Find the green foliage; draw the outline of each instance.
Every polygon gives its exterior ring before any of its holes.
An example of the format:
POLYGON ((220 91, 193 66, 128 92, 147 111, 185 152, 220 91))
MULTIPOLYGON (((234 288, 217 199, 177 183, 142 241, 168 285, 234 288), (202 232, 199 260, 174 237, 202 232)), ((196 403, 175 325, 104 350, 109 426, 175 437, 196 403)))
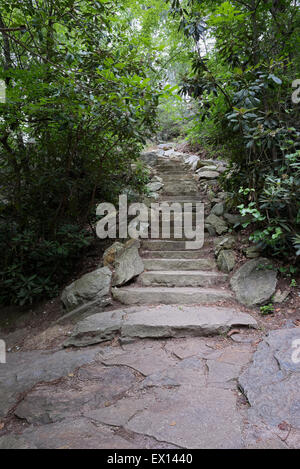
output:
POLYGON ((232 194, 232 199, 249 221, 244 223, 244 227, 253 226, 252 240, 274 255, 281 256, 299 255, 300 183, 299 165, 300 155, 300 108, 292 102, 292 83, 300 74, 300 7, 294 2, 259 2, 192 0, 171 0, 171 10, 175 17, 179 17, 179 24, 188 38, 194 38, 195 50, 192 54, 192 72, 183 77, 182 92, 191 96, 198 102, 198 111, 189 132, 189 139, 220 146, 230 161, 230 178, 223 177, 224 188, 232 194), (215 39, 209 51, 205 46, 208 37, 215 39), (248 193, 238 190, 242 187, 248 189, 248 193))
POLYGON ((0 303, 14 303, 22 305, 33 302, 44 297, 50 298, 58 294, 58 285, 64 281, 66 276, 70 275, 74 263, 79 257, 85 247, 89 245, 91 239, 86 231, 79 231, 78 227, 73 225, 64 225, 58 228, 56 240, 39 239, 36 232, 28 230, 20 234, 16 233, 15 226, 6 226, 1 231, 0 246, 3 257, 1 264, 2 270, 0 274, 0 303))
POLYGON ((149 77, 153 59, 151 53, 145 56, 143 48, 138 48, 135 25, 128 27, 128 14, 123 8, 123 2, 59 0, 2 1, 0 8, 0 79, 5 79, 7 86, 7 102, 0 105, 0 185, 1 189, 0 208, 0 241, 4 254, 0 259, 1 283, 1 302, 16 302, 24 304, 44 296, 54 296, 58 286, 72 268, 86 242, 86 236, 82 230, 91 223, 94 216, 96 203, 102 201, 114 201, 126 187, 142 193, 146 177, 141 168, 131 169, 146 140, 154 132, 157 106, 161 92, 149 77), (65 230, 72 225, 75 229, 65 230))
POLYGON ((274 308, 273 304, 267 304, 269 305, 262 306, 260 307, 260 311, 262 315, 266 315, 273 314, 274 312, 274 308))

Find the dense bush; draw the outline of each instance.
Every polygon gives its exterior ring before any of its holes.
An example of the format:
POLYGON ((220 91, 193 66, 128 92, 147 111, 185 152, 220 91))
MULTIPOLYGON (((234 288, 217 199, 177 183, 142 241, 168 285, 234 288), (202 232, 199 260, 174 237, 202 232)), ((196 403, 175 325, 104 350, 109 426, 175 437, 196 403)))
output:
POLYGON ((195 50, 193 56, 191 73, 183 77, 182 92, 191 96, 198 102, 198 112, 189 131, 189 140, 219 147, 230 161, 230 178, 224 177, 224 188, 232 193, 232 198, 243 214, 251 214, 254 224, 251 239, 259 243, 271 253, 283 257, 299 254, 300 208, 300 175, 299 171, 300 151, 300 106, 292 102, 292 82, 300 76, 300 14, 298 2, 288 1, 227 1, 173 0, 171 10, 175 17, 180 17, 180 27, 189 39, 194 38, 195 50), (206 35, 214 38, 213 46, 209 52, 204 53, 203 40, 206 35))
POLYGON ((60 0, 54 1, 9 0, 1 2, 0 11, 0 78, 6 81, 6 103, 0 105, 0 184, 1 188, 0 209, 0 302, 28 303, 40 297, 55 295, 59 284, 71 270, 82 250, 89 242, 89 236, 84 229, 93 220, 95 205, 98 201, 113 201, 125 187, 132 186, 136 190, 143 190, 145 178, 141 169, 131 170, 131 163, 136 160, 145 141, 153 130, 158 100, 158 92, 147 77, 150 60, 133 43, 130 36, 135 28, 130 29, 122 12, 122 2, 60 0), (114 20, 119 14, 119 23, 114 20))

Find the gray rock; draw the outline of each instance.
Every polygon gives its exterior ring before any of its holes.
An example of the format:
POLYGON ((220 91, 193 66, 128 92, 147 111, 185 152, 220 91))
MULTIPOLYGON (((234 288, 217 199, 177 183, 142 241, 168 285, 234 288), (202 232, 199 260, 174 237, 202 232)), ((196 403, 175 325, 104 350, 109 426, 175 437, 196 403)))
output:
POLYGON ((100 307, 110 304, 111 301, 110 296, 111 280, 112 274, 109 268, 104 267, 84 275, 80 278, 64 289, 61 299, 67 311, 71 311, 86 303, 93 301, 93 302, 97 301, 100 307))
POLYGON ((6 435, 2 437, 0 437, 0 450, 9 450, 16 449, 20 450, 31 449, 36 449, 36 447, 30 445, 26 440, 21 437, 17 435, 13 435, 9 434, 11 435, 6 435))
POLYGON ((205 171, 198 173, 199 179, 206 179, 211 180, 218 179, 218 178, 220 175, 220 173, 216 171, 205 171))
POLYGON ((222 250, 218 256, 217 260, 217 264, 220 271, 227 273, 231 272, 234 268, 236 261, 236 256, 233 250, 222 250))
POLYGON ((185 164, 189 165, 194 172, 197 169, 200 158, 196 155, 191 155, 186 159, 185 160, 185 164))
POLYGON ((135 370, 145 376, 148 376, 168 369, 177 364, 177 360, 165 352, 161 343, 162 342, 157 341, 143 344, 141 351, 140 342, 137 342, 124 346, 124 350, 117 354, 111 357, 103 357, 102 362, 107 366, 125 366, 135 370))
POLYGON ((118 251, 116 254, 113 266, 115 271, 114 271, 112 283, 113 286, 118 286, 123 285, 132 279, 140 274, 144 271, 144 266, 143 261, 139 254, 140 241, 136 240, 130 240, 123 245, 123 250, 118 251))
POLYGON ((61 351, 55 352, 51 351, 43 352, 44 351, 10 353, 7 357, 7 364, 0 367, 0 380, 1 384, 0 393, 0 417, 5 416, 12 407, 16 404, 19 395, 27 391, 36 384, 42 382, 52 381, 67 375, 80 366, 93 362, 97 353, 94 349, 80 351, 61 351))
POLYGON ((295 341, 299 341, 300 336, 298 328, 271 331, 261 344, 259 344, 257 351, 254 355, 253 362, 245 372, 239 377, 239 384, 246 396, 251 406, 251 412, 255 415, 258 420, 261 419, 267 424, 277 428, 280 423, 285 422, 295 428, 300 430, 300 408, 299 399, 300 377, 300 363, 296 363, 297 353, 297 347, 295 347, 295 341))
POLYGON ((204 166, 197 170, 197 174, 200 174, 206 171, 217 171, 217 166, 213 165, 209 165, 211 166, 204 166))
POLYGON ((274 303, 282 303, 286 301, 291 292, 291 290, 289 289, 284 291, 278 290, 277 290, 273 298, 274 303))
POLYGON ((151 152, 143 152, 141 155, 141 160, 148 165, 151 166, 151 167, 156 165, 158 160, 158 153, 153 151, 151 152))
POLYGON ((186 337, 216 335, 230 331, 231 327, 239 326, 256 327, 257 323, 250 315, 238 312, 228 308, 208 307, 170 306, 165 305, 158 308, 139 308, 135 311, 119 310, 111 312, 101 313, 91 316, 77 324, 71 336, 64 345, 83 346, 95 344, 113 338, 114 335, 120 334, 122 338, 153 338, 186 337))
POLYGON ((212 226, 216 231, 217 235, 221 235, 227 232, 228 230, 228 226, 226 222, 221 218, 213 214, 211 214, 206 218, 205 223, 212 226))
POLYGON ((231 225, 235 226, 239 226, 243 224, 244 223, 251 222, 251 216, 242 216, 238 214, 234 214, 226 213, 224 215, 225 220, 231 225))
POLYGON ((143 397, 137 398, 132 398, 130 399, 126 398, 119 401, 117 403, 105 408, 96 409, 92 411, 85 413, 85 416, 91 419, 96 422, 99 422, 106 425, 114 426, 118 427, 123 426, 138 412, 140 412, 151 403, 153 403, 154 399, 153 397, 143 397))
POLYGON ((162 150, 167 151, 171 149, 173 149, 174 145, 174 143, 170 142, 172 143, 163 143, 158 145, 158 148, 162 150))
POLYGON ((81 321, 76 325, 71 337, 66 340, 64 344, 65 347, 72 346, 81 347, 95 344, 110 340, 120 333, 122 320, 125 315, 125 311, 119 310, 121 311, 114 311, 101 313, 93 315, 81 321))
POLYGON ((277 281, 277 271, 269 269, 270 261, 264 258, 258 258, 247 262, 235 273, 231 280, 231 286, 234 291, 239 302, 248 306, 262 305, 269 301, 275 292, 277 281))
POLYGON ((147 184, 147 187, 150 192, 156 192, 160 190, 164 185, 162 182, 151 182, 147 184))
POLYGON ((115 433, 113 429, 99 425, 95 425, 92 421, 86 418, 75 418, 39 427, 30 427, 23 432, 23 437, 28 442, 31 448, 35 447, 39 449, 118 449, 130 449, 132 450, 137 448, 137 443, 133 440, 122 436, 115 433))
POLYGON ((213 214, 217 216, 222 216, 224 213, 224 203, 222 202, 215 204, 211 211, 211 214, 213 214))
POLYGON ((138 379, 134 370, 127 367, 106 367, 103 365, 96 364, 79 369, 78 375, 78 382, 74 383, 70 380, 60 383, 55 386, 52 384, 43 384, 38 386, 27 394, 17 407, 14 412, 17 417, 34 424, 45 425, 71 418, 78 417, 87 409, 90 411, 98 408, 104 405, 108 402, 113 401, 137 383, 138 379))
POLYGON ((205 224, 205 232, 206 230, 209 234, 209 235, 213 237, 216 236, 216 230, 213 226, 209 224, 205 224))
POLYGON ((221 238, 216 239, 215 243, 214 241, 215 249, 215 255, 218 256, 220 252, 224 249, 230 249, 234 248, 236 244, 236 240, 234 236, 230 235, 228 235, 221 238))
POLYGON ((206 367, 204 361, 198 357, 190 357, 183 360, 177 364, 162 371, 148 376, 143 382, 141 386, 143 388, 151 388, 168 386, 169 387, 174 387, 184 385, 188 383, 191 386, 206 386, 206 367))
POLYGON ((241 370, 241 364, 235 364, 225 363, 213 360, 208 360, 207 365, 209 373, 208 378, 208 384, 210 385, 221 384, 225 385, 229 382, 238 378, 241 370))
POLYGON ((231 327, 239 325, 251 326, 256 327, 256 321, 250 316, 246 314, 237 312, 231 309, 214 307, 202 307, 198 308, 185 306, 164 306, 158 309, 130 314, 126 319, 122 327, 122 335, 126 337, 137 337, 141 338, 150 337, 178 337, 215 335, 229 331, 231 327))
POLYGON ((160 196, 159 195, 157 192, 153 192, 149 193, 149 198, 156 200, 158 200, 160 196))
POLYGON ((152 177, 151 180, 152 184, 154 182, 158 182, 162 183, 163 181, 164 180, 160 177, 156 175, 152 177))
POLYGON ((242 447, 241 432, 241 420, 236 408, 236 399, 234 393, 228 390, 220 390, 215 388, 187 387, 167 389, 160 389, 159 399, 142 411, 133 416, 124 427, 134 432, 151 436, 160 441, 167 441, 182 448, 197 449, 225 449, 233 448, 237 449, 242 447), (190 392, 187 400, 187 388, 190 392))

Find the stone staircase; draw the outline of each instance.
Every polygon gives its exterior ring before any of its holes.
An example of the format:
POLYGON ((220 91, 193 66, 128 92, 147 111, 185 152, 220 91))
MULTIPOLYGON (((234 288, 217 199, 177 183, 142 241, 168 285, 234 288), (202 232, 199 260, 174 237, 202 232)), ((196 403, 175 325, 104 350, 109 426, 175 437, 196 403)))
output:
MULTIPOLYGON (((209 237, 205 238, 204 247, 199 251, 185 249, 185 238, 174 239, 174 226, 171 225, 170 239, 149 239, 142 241, 141 255, 144 261, 145 271, 134 284, 126 287, 114 289, 113 295, 116 300, 126 305, 189 304, 208 305, 232 299, 232 292, 226 287, 227 275, 218 272, 214 258, 211 253, 212 249, 213 238, 209 237)), ((159 177, 163 180, 164 186, 161 192, 159 202, 178 203, 183 204, 187 202, 195 203, 202 201, 198 189, 198 185, 193 174, 186 166, 181 158, 168 159, 160 157, 155 168, 159 177)), ((173 215, 171 222, 175 220, 173 215)))

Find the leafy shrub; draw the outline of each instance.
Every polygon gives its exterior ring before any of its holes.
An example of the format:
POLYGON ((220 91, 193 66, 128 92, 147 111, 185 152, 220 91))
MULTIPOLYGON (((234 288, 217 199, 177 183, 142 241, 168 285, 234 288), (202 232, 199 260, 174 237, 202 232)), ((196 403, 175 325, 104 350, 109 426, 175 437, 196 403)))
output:
POLYGON ((0 4, 0 79, 6 80, 6 103, 0 103, 0 248, 4 253, 0 260, 0 302, 26 304, 42 297, 54 295, 88 241, 84 228, 93 222, 96 203, 104 201, 113 202, 126 187, 142 193, 146 176, 140 167, 132 168, 146 140, 152 133, 155 126, 156 111, 160 92, 147 78, 151 57, 145 57, 143 49, 139 50, 132 40, 133 27, 128 29, 128 22, 122 8, 122 2, 78 2, 74 0, 62 0, 58 2, 41 2, 5 0, 0 4), (114 21, 118 13, 119 21, 114 21))

